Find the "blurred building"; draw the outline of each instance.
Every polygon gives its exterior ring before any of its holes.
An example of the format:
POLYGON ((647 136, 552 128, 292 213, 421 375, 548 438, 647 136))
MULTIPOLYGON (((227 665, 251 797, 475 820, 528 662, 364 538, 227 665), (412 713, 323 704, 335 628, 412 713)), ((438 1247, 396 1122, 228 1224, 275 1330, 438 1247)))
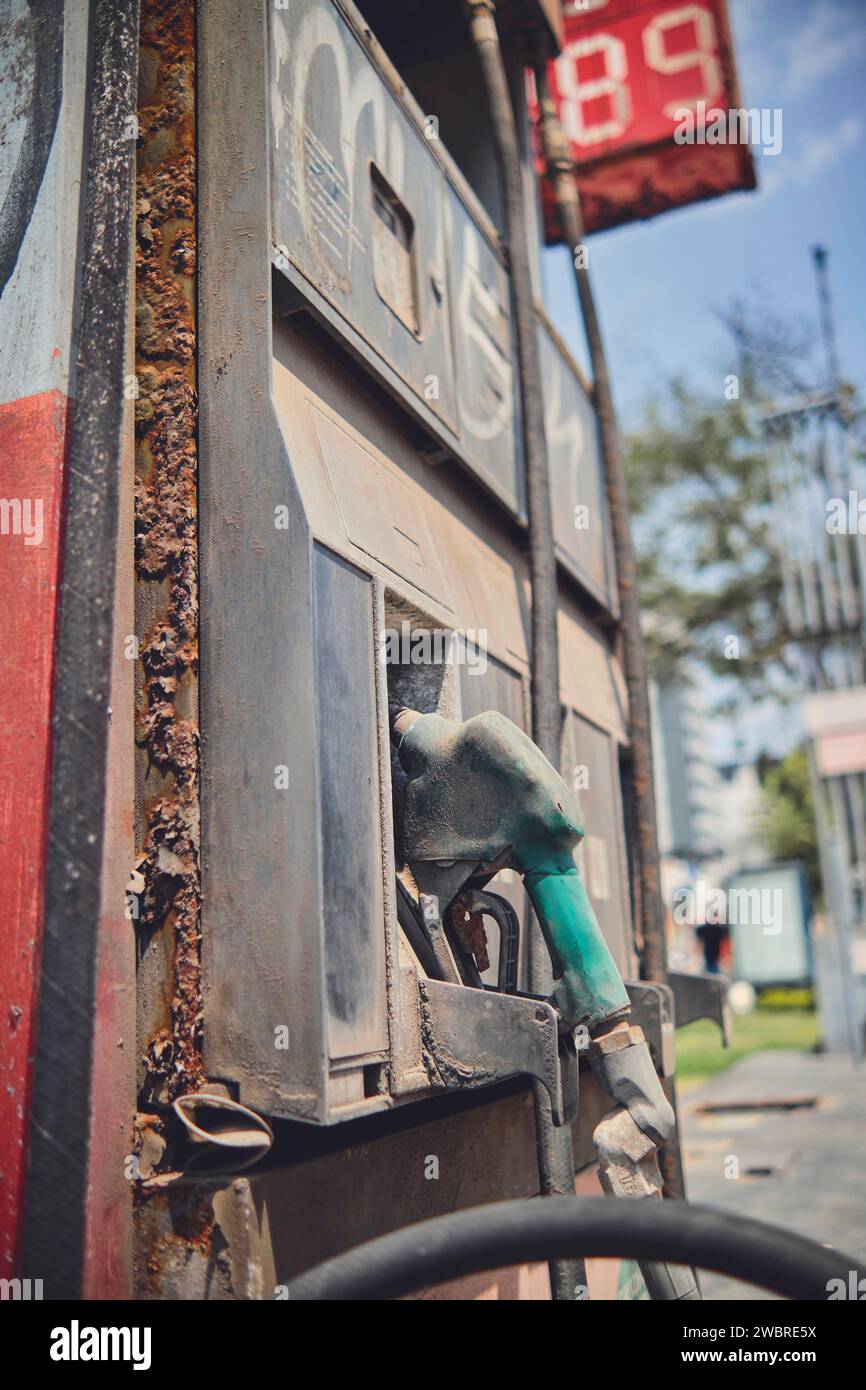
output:
POLYGON ((724 835, 724 823, 721 811, 722 780, 711 756, 711 718, 701 685, 685 680, 674 684, 651 683, 651 704, 654 768, 660 852, 664 856, 696 865, 719 855, 724 835))
POLYGON ((703 895, 722 888, 731 875, 766 864, 770 856, 761 827, 762 795, 758 769, 751 761, 718 766, 713 758, 713 718, 703 685, 687 672, 682 680, 665 684, 654 680, 650 690, 655 785, 660 854, 660 869, 671 965, 675 969, 703 969, 700 946, 691 916, 684 922, 674 910, 684 893, 703 895))

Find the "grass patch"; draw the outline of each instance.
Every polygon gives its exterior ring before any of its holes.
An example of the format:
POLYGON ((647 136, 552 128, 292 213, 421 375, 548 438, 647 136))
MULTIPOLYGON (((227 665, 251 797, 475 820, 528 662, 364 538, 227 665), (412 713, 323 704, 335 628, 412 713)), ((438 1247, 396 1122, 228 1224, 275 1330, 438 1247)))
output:
POLYGON ((732 1017, 732 1046, 727 1049, 722 1048, 720 1030, 710 1020, 699 1020, 676 1031, 677 1076, 685 1091, 693 1089, 753 1052, 776 1049, 811 1051, 818 1041, 817 1017, 813 1009, 781 1007, 775 1001, 772 1007, 759 1006, 749 1015, 732 1017))

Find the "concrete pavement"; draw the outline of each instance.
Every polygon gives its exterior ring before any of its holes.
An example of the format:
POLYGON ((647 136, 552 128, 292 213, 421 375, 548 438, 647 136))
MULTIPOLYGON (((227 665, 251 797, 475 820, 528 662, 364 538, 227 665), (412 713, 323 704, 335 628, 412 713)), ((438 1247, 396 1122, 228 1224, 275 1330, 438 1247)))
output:
MULTIPOLYGON (((764 1220, 834 1246, 866 1263, 866 1069, 841 1056, 769 1050, 746 1058, 699 1089, 680 1097, 686 1153, 687 1193, 689 1200, 764 1220)), ((768 1298, 772 1296, 716 1275, 703 1274, 702 1284, 705 1300, 768 1298)))

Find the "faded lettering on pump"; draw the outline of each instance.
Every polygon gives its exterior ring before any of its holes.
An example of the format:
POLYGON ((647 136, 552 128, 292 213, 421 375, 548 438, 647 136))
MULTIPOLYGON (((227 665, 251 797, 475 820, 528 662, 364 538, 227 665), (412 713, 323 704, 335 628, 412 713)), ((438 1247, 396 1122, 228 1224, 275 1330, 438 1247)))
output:
POLYGON ((311 0, 301 0, 289 10, 271 13, 272 230, 277 263, 334 331, 347 335, 385 380, 514 511, 522 511, 522 481, 515 435, 512 329, 507 275, 495 232, 469 194, 446 156, 425 135, 423 118, 409 98, 398 98, 342 14, 311 0))

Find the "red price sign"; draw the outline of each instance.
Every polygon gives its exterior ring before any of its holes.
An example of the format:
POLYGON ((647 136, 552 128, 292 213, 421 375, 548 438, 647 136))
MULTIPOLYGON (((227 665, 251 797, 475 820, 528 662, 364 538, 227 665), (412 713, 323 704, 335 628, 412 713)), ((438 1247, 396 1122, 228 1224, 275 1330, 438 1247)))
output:
MULTIPOLYGON (((578 172, 585 223, 589 232, 650 216, 683 204, 756 185, 748 144, 679 142, 674 138, 686 111, 698 114, 691 130, 699 132, 704 114, 740 108, 725 0, 695 0, 691 3, 673 3, 669 0, 565 0, 565 44, 562 54, 550 67, 550 80, 578 172)), ((548 241, 559 241, 550 193, 544 186, 548 241)))

